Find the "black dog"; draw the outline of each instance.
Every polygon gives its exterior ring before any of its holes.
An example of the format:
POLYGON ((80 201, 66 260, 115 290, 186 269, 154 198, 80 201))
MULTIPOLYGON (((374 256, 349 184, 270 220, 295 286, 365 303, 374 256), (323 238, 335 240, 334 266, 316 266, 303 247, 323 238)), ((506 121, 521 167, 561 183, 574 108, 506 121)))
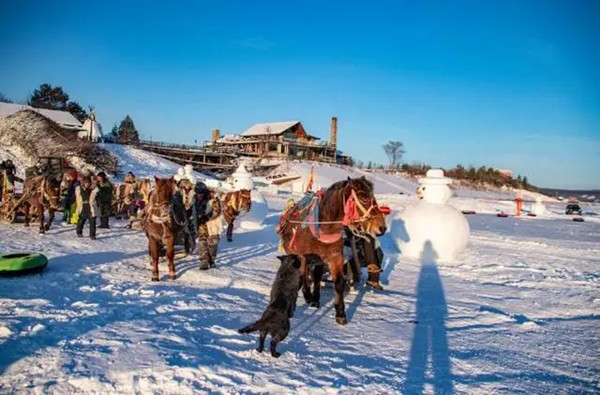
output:
POLYGON ((278 256, 281 263, 271 290, 271 296, 269 305, 259 320, 239 330, 238 333, 249 333, 259 330, 259 344, 257 351, 262 352, 267 334, 271 335, 270 351, 272 356, 277 358, 281 355, 276 350, 277 344, 284 340, 288 335, 290 328, 290 322, 289 318, 292 317, 296 306, 300 282, 300 270, 301 264, 300 257, 296 255, 278 256))

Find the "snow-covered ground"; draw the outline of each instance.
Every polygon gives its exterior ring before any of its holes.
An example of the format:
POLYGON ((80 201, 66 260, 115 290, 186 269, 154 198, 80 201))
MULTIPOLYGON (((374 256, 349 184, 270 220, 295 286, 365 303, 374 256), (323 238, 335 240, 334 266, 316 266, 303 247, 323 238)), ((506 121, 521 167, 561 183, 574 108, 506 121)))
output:
MULTIPOLYGON (((317 393, 367 391, 371 393, 414 392, 443 393, 591 393, 600 391, 600 287, 600 224, 592 220, 577 224, 558 212, 544 219, 497 218, 493 213, 494 201, 459 199, 470 206, 489 209, 491 213, 468 216, 472 232, 469 248, 453 263, 403 258, 387 235, 381 239, 385 254, 382 293, 362 288, 346 296, 348 326, 335 325, 331 285, 323 289, 321 309, 310 309, 300 300, 289 337, 279 346, 282 356, 278 359, 255 352, 256 336, 238 334, 235 330, 256 319, 266 306, 277 263, 277 240, 274 227, 286 197, 266 196, 271 209, 264 229, 236 232, 233 243, 221 242, 217 270, 199 271, 196 255, 177 260, 177 281, 167 280, 165 263, 161 263, 161 283, 151 283, 145 236, 116 222, 111 230, 100 230, 98 240, 74 238, 74 228, 55 227, 43 236, 21 225, 0 225, 0 251, 29 250, 44 252, 51 260, 44 274, 18 278, 0 278, 0 393, 109 393, 286 392, 317 393)), ((411 199, 396 194, 379 196, 398 210, 411 199)), ((590 206, 588 210, 600 211, 598 206, 590 206)))

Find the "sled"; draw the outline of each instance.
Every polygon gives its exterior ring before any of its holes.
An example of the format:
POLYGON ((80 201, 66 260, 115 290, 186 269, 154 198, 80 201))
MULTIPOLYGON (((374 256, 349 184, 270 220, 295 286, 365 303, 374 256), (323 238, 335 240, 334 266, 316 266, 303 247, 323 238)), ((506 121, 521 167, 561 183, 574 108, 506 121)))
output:
POLYGON ((578 222, 584 222, 584 218, 580 217, 575 217, 571 220, 573 221, 578 222))
POLYGON ((464 210, 463 209, 462 214, 467 215, 473 215, 477 213, 473 210, 464 210))
POLYGON ((532 217, 537 217, 537 215, 533 213, 528 213, 527 216, 532 217))
POLYGON ((497 217, 503 218, 505 218, 509 217, 509 215, 503 212, 499 213, 498 212, 497 217))
POLYGON ((48 260, 44 255, 36 253, 25 252, 23 253, 12 253, 0 254, 0 276, 12 276, 35 273, 41 272, 48 264, 48 260))

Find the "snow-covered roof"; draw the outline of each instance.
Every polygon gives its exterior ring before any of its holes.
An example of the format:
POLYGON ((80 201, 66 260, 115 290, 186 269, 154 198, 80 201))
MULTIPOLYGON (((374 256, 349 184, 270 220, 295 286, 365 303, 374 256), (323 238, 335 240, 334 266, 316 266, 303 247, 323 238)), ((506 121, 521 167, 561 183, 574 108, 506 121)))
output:
POLYGON ((284 132, 290 128, 300 123, 299 121, 283 121, 285 122, 262 123, 255 124, 241 134, 241 136, 249 136, 272 135, 278 135, 284 132))
POLYGON ((5 117, 22 110, 32 110, 40 114, 53 121, 63 128, 65 129, 80 130, 82 129, 82 125, 70 112, 63 111, 35 108, 28 105, 0 102, 0 118, 5 117))

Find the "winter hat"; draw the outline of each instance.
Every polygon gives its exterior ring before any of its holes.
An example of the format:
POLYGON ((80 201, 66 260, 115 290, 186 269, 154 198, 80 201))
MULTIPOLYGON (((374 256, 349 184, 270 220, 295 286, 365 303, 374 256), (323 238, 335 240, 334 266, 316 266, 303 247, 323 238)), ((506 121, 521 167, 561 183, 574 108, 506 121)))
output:
POLYGON ((105 179, 107 178, 107 176, 105 172, 103 171, 102 171, 98 173, 97 176, 102 178, 105 179))
POLYGON ((195 193, 198 194, 204 194, 207 190, 207 186, 203 182, 199 181, 195 183, 195 193))

